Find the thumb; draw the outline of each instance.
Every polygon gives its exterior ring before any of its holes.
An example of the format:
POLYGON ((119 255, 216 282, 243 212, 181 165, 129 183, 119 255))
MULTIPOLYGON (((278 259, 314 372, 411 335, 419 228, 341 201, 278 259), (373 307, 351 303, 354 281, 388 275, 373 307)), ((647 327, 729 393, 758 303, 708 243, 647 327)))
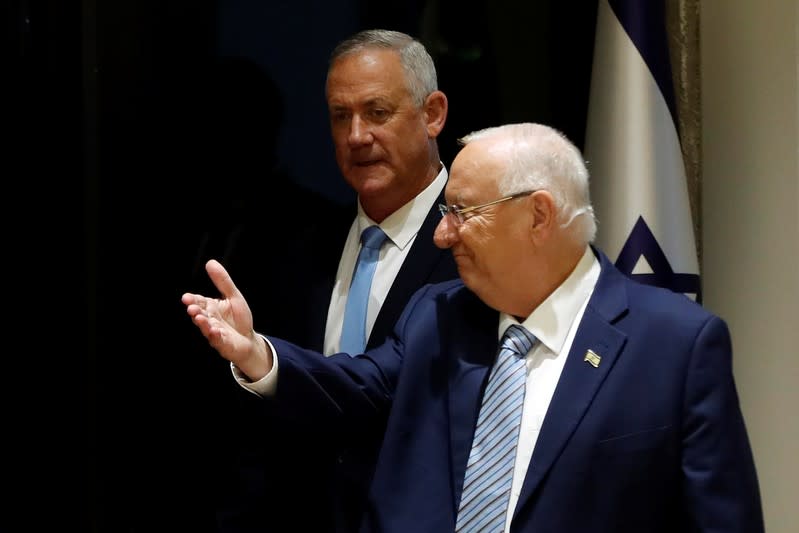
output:
POLYGON ((223 298, 227 299, 240 294, 232 279, 224 267, 217 260, 211 259, 206 264, 206 270, 215 287, 219 291, 223 298))

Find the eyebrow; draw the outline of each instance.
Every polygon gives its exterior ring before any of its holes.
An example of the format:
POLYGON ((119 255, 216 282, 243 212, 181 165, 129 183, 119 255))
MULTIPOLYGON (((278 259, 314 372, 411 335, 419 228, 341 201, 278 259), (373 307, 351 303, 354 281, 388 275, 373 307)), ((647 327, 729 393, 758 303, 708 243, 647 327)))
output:
POLYGON ((455 197, 454 201, 450 202, 447 199, 446 191, 445 190, 444 200, 447 205, 463 205, 462 196, 460 193, 455 195, 455 197))

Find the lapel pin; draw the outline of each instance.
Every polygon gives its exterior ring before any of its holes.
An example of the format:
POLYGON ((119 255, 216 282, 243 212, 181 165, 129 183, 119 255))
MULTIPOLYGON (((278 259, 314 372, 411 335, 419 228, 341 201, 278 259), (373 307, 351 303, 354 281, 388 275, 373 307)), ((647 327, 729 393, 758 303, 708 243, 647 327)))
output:
POLYGON ((586 361, 594 367, 598 367, 601 361, 601 357, 590 349, 585 353, 584 361, 586 361))

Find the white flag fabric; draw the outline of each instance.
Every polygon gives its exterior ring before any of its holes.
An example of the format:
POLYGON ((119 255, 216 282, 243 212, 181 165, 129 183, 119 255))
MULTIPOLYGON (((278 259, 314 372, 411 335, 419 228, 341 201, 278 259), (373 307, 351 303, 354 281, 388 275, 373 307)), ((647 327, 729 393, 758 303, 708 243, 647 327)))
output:
POLYGON ((701 285, 685 171, 679 139, 664 14, 664 4, 657 0, 599 0, 585 146, 585 154, 591 177, 591 196, 598 222, 597 243, 624 273, 644 283, 665 287, 701 301, 701 285))

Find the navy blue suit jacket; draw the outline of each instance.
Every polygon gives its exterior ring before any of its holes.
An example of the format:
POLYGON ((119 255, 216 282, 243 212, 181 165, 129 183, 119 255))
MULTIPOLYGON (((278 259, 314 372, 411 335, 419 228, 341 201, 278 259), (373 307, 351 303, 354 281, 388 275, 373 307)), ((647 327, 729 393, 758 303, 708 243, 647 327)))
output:
MULTIPOLYGON (((286 417, 235 384, 237 400, 235 411, 228 414, 232 437, 240 439, 229 459, 232 478, 223 479, 217 516, 218 529, 225 533, 261 533, 279 530, 279 525, 289 523, 292 530, 319 533, 350 533, 355 530, 362 514, 385 426, 381 422, 371 425, 335 425, 319 428, 286 417)), ((258 248, 236 257, 238 269, 229 269, 238 286, 246 294, 255 319, 256 330, 270 333, 317 352, 322 352, 327 314, 341 251, 354 215, 349 209, 339 212, 331 210, 318 223, 305 227, 289 241, 280 244, 280 259, 260 260, 264 244, 253 238, 240 239, 245 243, 257 243, 258 248)), ((367 347, 381 345, 390 333, 408 301, 422 285, 457 278, 457 268, 450 251, 437 248, 433 241, 433 233, 441 217, 435 204, 428 213, 400 270, 397 275, 375 320, 367 347)))
MULTIPOLYGON (((512 532, 549 533, 608 533, 691 532, 760 533, 763 526, 757 477, 733 378, 730 335, 724 322, 684 296, 630 281, 596 250, 601 263, 600 279, 584 314, 543 423, 512 521, 512 532), (583 360, 588 349, 602 357, 597 368, 583 360)), ((376 426, 388 421, 361 532, 432 533, 453 532, 464 472, 482 393, 496 351, 498 316, 457 280, 422 288, 407 306, 388 342, 354 359, 342 354, 326 358, 270 336, 279 356, 279 391, 273 400, 277 407, 317 427, 376 426)))

